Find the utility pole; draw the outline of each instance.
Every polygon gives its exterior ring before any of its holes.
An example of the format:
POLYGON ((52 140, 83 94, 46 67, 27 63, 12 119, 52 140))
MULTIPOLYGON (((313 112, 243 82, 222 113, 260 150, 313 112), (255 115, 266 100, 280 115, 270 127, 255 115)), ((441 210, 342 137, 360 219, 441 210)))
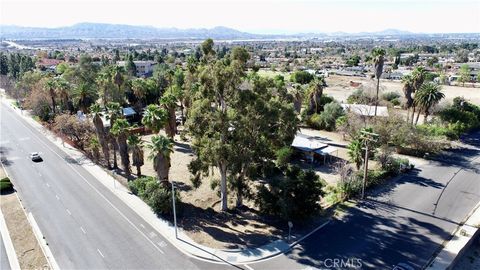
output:
POLYGON ((364 140, 365 146, 365 155, 364 170, 364 174, 362 188, 361 199, 364 199, 365 195, 366 183, 368 175, 368 165, 369 147, 370 143, 375 142, 378 140, 379 135, 375 133, 369 132, 363 130, 361 133, 362 139, 364 140))

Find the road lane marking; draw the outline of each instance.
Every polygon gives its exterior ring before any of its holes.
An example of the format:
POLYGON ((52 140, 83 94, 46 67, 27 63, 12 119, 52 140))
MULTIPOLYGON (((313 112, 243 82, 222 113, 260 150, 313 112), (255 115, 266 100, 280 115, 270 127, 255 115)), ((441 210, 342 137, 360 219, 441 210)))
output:
POLYGON ((57 195, 55 195, 56 199, 59 200, 60 200, 59 196, 57 195))
POLYGON ((86 232, 83 227, 80 226, 81 231, 85 234, 86 234, 86 232))
MULTIPOLYGON (((123 218, 137 231, 159 251, 163 254, 165 254, 148 236, 144 233, 129 219, 109 200, 96 188, 82 175, 78 171, 73 165, 67 162, 66 165, 68 166, 82 179, 102 198, 123 218)), ((64 161, 64 158, 54 150, 46 143, 36 134, 31 130, 35 128, 31 126, 30 129, 27 125, 20 121, 17 122, 22 125, 42 144, 50 151, 64 161)), ((70 156, 68 153, 64 152, 68 158, 70 156)), ((45 141, 49 139, 45 137, 45 141)), ((87 173, 91 174, 87 170, 87 173)), ((81 166, 80 164, 77 166, 81 166)), ((33 168, 33 163, 32 166, 33 168)))
POLYGON ((70 215, 72 215, 70 211, 68 210, 70 209, 66 209, 66 212, 70 215))
POLYGON ((30 140, 30 137, 21 137, 23 138, 18 138, 18 141, 23 141, 30 140))
POLYGON ((49 187, 50 187, 49 183, 47 181, 46 186, 49 187))
POLYGON ((40 172, 38 172, 38 175, 41 177, 42 176, 40 172))
POLYGON ((154 238, 158 235, 156 233, 152 231, 152 232, 149 233, 149 236, 152 238, 154 238))
POLYGON ((140 228, 141 227, 145 229, 145 226, 142 224, 140 224, 140 228))
POLYGON ((100 254, 102 258, 105 258, 101 251, 98 249, 97 250, 99 254, 100 254))
POLYGON ((163 241, 156 243, 162 248, 166 247, 168 245, 163 241))
POLYGON ((255 269, 246 264, 243 265, 250 270, 254 270, 255 269))

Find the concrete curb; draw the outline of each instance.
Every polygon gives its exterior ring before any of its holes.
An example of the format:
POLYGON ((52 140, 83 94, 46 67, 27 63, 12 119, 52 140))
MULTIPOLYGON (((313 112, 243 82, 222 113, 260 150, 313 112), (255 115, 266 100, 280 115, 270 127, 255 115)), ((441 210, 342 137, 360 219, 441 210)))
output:
POLYGON ((0 231, 5 248, 9 263, 11 268, 17 270, 15 269, 20 269, 19 261, 14 248, 13 245, 8 229, 5 222, 3 214, 0 209, 0 231))
MULTIPOLYGON (((222 264, 233 264, 237 265, 262 261, 276 256, 289 250, 304 239, 317 231, 327 225, 330 221, 324 223, 303 237, 290 244, 282 240, 278 240, 257 248, 236 250, 232 251, 215 249, 198 244, 191 239, 180 229, 178 231, 178 238, 175 238, 174 227, 167 220, 160 219, 156 216, 148 205, 122 185, 115 185, 115 179, 105 170, 86 157, 83 153, 71 146, 62 144, 62 140, 40 124, 27 115, 19 113, 17 109, 13 108, 15 112, 25 120, 28 124, 41 133, 64 153, 76 160, 83 160, 77 163, 96 178, 95 179, 108 189, 121 200, 181 252, 190 257, 213 263, 222 264), (254 256, 251 254, 260 254, 254 256)), ((52 264, 56 264, 54 260, 52 264)))
POLYGON ((440 270, 451 269, 455 264, 457 259, 466 249, 472 243, 472 239, 480 232, 480 228, 477 226, 480 226, 480 202, 476 206, 467 217, 466 221, 461 225, 457 227, 451 239, 443 245, 443 248, 437 255, 428 265, 425 269, 432 270, 440 270))
POLYGON ((46 240, 41 231, 32 214, 33 213, 28 213, 27 217, 29 222, 32 227, 32 229, 43 252, 51 269, 56 270, 60 270, 60 268, 55 260, 46 240))

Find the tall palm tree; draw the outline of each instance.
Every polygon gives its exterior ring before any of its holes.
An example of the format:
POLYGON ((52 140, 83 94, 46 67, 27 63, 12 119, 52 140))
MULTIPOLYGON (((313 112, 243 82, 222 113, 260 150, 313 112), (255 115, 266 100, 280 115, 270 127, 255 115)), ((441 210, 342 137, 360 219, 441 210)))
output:
POLYGON ((297 84, 296 85, 295 84, 291 90, 291 93, 293 97, 293 104, 296 112, 299 114, 301 113, 301 109, 304 97, 304 90, 302 86, 303 85, 297 84))
POLYGON ((153 131, 154 133, 158 133, 163 126, 164 126, 167 121, 168 118, 167 111, 162 108, 158 105, 154 104, 151 104, 146 107, 142 120, 142 124, 153 131))
POLYGON ((409 111, 410 109, 413 105, 414 100, 412 96, 412 94, 414 91, 413 84, 413 80, 411 75, 406 75, 402 78, 403 88, 403 92, 406 99, 407 118, 407 122, 408 122, 409 116, 409 111))
POLYGON ((103 107, 106 108, 106 106, 110 100, 110 96, 109 89, 112 83, 112 76, 109 67, 105 67, 101 72, 99 72, 95 80, 95 81, 98 86, 102 91, 102 95, 101 93, 102 99, 103 107))
POLYGON ((152 136, 152 141, 147 146, 151 152, 149 156, 149 159, 153 160, 154 170, 156 171, 158 179, 162 182, 168 182, 170 165, 170 156, 173 151, 173 144, 172 140, 164 136, 160 135, 152 136))
POLYGON ((44 90, 46 90, 48 92, 51 99, 52 105, 52 112, 55 113, 56 113, 56 102, 55 98, 56 96, 55 91, 56 87, 55 78, 48 78, 45 83, 44 86, 44 90))
POLYGON ((309 111, 308 109, 309 114, 320 113, 321 109, 320 107, 321 105, 321 98, 323 94, 323 90, 326 85, 326 84, 323 78, 319 78, 317 79, 316 79, 310 84, 309 89, 309 111))
POLYGON ((107 166, 110 170, 111 168, 110 159, 110 155, 107 135, 105 131, 103 121, 101 117, 102 116, 102 112, 100 107, 101 106, 96 103, 90 107, 90 112, 94 115, 93 118, 93 124, 94 124, 99 143, 101 145, 105 160, 107 162, 107 166))
POLYGON ((132 163, 136 168, 137 172, 137 176, 140 177, 141 175, 141 168, 144 164, 144 152, 142 148, 143 144, 143 142, 138 135, 130 135, 128 138, 128 145, 132 151, 132 163))
POLYGON ((121 87, 125 81, 123 68, 118 66, 114 66, 112 69, 111 74, 113 83, 117 86, 119 94, 120 92, 121 94, 121 87))
POLYGON ((164 107, 167 112, 168 117, 166 122, 165 125, 165 130, 168 136, 173 140, 177 130, 176 127, 176 116, 175 111, 177 104, 177 99, 176 97, 173 93, 171 88, 169 88, 169 90, 164 93, 160 100, 160 104, 164 107))
MULTIPOLYGON (((420 89, 415 95, 415 102, 419 107, 423 109, 425 114, 424 117, 424 122, 426 122, 428 117, 430 113, 430 109, 441 101, 445 96, 441 91, 441 87, 436 83, 430 82, 431 83, 426 83, 422 85, 420 89)), ((419 110, 415 124, 417 124, 420 113, 419 110)))
POLYGON ((79 108, 85 113, 89 112, 88 111, 89 106, 94 103, 97 98, 97 94, 96 90, 93 86, 93 85, 85 83, 82 83, 76 87, 72 92, 73 102, 74 100, 75 105, 79 108))
POLYGON ((62 109, 65 110, 69 109, 69 99, 71 86, 69 82, 65 79, 62 77, 57 77, 55 81, 56 89, 56 93, 59 97, 62 102, 62 109))
MULTIPOLYGON (((122 112, 121 111, 122 109, 119 103, 113 102, 109 102, 107 105, 108 116, 106 117, 109 119, 110 123, 110 129, 113 127, 114 123, 118 118, 122 116, 122 112)), ((116 139, 110 131, 109 136, 109 140, 112 145, 114 157, 113 168, 116 169, 118 168, 117 159, 117 155, 118 145, 116 139)))
MULTIPOLYGON (((423 83, 425 79, 426 73, 425 69, 422 67, 416 67, 413 71, 411 75, 412 77, 412 81, 413 93, 415 93, 419 90, 423 83)), ((411 122, 413 126, 416 107, 415 100, 414 100, 412 108, 412 115, 411 122)))
POLYGON ((112 135, 116 138, 119 149, 120 156, 122 165, 128 180, 131 174, 130 171, 130 164, 128 150, 127 139, 130 125, 126 119, 120 118, 121 119, 116 119, 110 131, 112 135))
POLYGON ((374 65, 375 74, 376 80, 377 78, 376 92, 375 107, 374 116, 378 115, 377 114, 377 109, 379 97, 379 88, 380 78, 383 72, 385 50, 380 48, 374 48, 372 52, 372 56, 373 56, 372 60, 374 65))

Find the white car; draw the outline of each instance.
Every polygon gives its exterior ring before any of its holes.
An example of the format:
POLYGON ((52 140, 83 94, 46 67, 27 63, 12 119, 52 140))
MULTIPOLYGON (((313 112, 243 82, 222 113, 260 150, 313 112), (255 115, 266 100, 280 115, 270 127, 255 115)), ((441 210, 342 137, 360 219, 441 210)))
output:
POLYGON ((34 161, 42 161, 42 159, 39 153, 37 152, 32 152, 30 155, 31 160, 34 161))

